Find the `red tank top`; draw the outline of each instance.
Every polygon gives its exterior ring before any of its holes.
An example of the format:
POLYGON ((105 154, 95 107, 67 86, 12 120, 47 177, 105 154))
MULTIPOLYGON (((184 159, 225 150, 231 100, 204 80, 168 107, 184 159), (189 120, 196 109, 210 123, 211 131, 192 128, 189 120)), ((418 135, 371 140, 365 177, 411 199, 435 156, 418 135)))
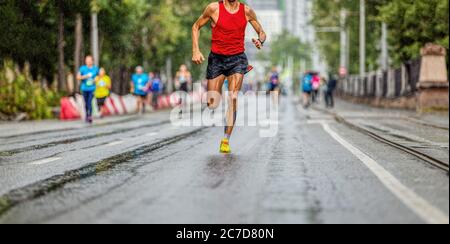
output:
POLYGON ((245 33, 247 25, 247 21, 245 13, 245 5, 241 3, 240 4, 238 12, 234 14, 232 14, 226 9, 223 1, 219 1, 219 17, 215 27, 212 28, 212 52, 216 54, 229 56, 239 54, 245 52, 245 33))

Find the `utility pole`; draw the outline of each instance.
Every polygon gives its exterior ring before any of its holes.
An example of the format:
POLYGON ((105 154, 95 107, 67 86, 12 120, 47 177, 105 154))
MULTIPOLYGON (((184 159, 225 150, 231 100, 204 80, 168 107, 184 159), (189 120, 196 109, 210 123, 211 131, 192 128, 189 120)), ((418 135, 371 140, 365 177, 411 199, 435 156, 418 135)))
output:
POLYGON ((346 53, 347 55, 346 49, 347 51, 347 40, 346 23, 347 11, 344 9, 342 9, 340 13, 340 68, 347 69, 348 67, 346 53))
POLYGON ((99 3, 95 0, 91 2, 91 47, 92 55, 94 59, 97 66, 99 65, 99 43, 98 22, 98 13, 100 9, 99 3))
POLYGON ((360 0, 360 76, 364 76, 366 72, 366 15, 365 0, 360 0))
POLYGON ((142 63, 145 71, 149 69, 149 63, 146 57, 147 57, 147 53, 148 53, 150 48, 148 42, 148 32, 149 32, 147 27, 144 27, 142 31, 142 45, 144 52, 142 56, 143 61, 142 63))
POLYGON ((388 34, 387 25, 384 21, 382 24, 382 28, 381 47, 381 59, 380 61, 381 67, 383 70, 387 70, 389 67, 389 61, 388 44, 388 40, 387 42, 388 34))
POLYGON ((348 15, 348 11, 345 9, 341 9, 340 14, 340 25, 337 27, 326 27, 316 28, 315 33, 340 33, 340 63, 339 72, 340 76, 347 76, 348 72, 350 57, 350 39, 349 32, 346 26, 347 19, 348 15))
POLYGON ((96 12, 92 12, 91 19, 91 45, 92 55, 97 66, 99 65, 99 46, 98 27, 98 15, 96 12))
POLYGON ((58 91, 62 91, 66 90, 67 84, 66 85, 65 63, 65 59, 64 50, 65 46, 64 27, 65 16, 64 13, 64 2, 63 0, 59 0, 58 3, 59 18, 58 31, 58 91))
MULTIPOLYGON (((75 77, 78 72, 82 62, 82 58, 83 40, 83 26, 82 15, 79 13, 76 14, 75 35, 75 40, 74 61, 74 71, 73 73, 75 77)), ((78 80, 75 79, 73 92, 79 92, 80 85, 78 80)))

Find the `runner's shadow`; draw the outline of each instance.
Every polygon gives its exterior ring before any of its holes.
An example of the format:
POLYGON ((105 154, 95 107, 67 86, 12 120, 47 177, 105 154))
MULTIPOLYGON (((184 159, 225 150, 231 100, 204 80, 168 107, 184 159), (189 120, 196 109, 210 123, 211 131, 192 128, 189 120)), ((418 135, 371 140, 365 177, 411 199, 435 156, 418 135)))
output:
POLYGON ((207 178, 207 186, 213 189, 217 188, 223 184, 227 179, 235 176, 237 167, 239 163, 239 157, 232 154, 226 155, 216 155, 208 157, 208 162, 205 169, 207 178))

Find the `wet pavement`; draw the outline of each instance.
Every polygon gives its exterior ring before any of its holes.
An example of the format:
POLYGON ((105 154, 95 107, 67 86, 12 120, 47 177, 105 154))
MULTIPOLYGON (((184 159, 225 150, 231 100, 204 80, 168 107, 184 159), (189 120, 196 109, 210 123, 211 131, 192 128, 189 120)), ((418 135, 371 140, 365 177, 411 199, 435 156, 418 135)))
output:
MULTIPOLYGON (((332 115, 316 110, 304 110, 288 97, 280 104, 279 129, 277 136, 270 138, 261 138, 259 127, 238 127, 231 140, 232 155, 218 155, 218 144, 223 135, 223 129, 219 127, 177 127, 168 122, 168 112, 161 112, 140 117, 117 118, 106 126, 84 127, 74 122, 53 132, 47 128, 37 133, 31 129, 24 135, 0 131, 0 223, 274 223, 448 223, 449 209, 449 181, 447 173, 430 165, 415 157, 388 146, 335 121, 332 115)), ((361 125, 415 146, 421 145, 448 162, 448 131, 399 118, 408 117, 428 123, 438 123, 445 126, 445 119, 414 117, 412 113, 373 109, 339 102, 334 111, 361 125)))

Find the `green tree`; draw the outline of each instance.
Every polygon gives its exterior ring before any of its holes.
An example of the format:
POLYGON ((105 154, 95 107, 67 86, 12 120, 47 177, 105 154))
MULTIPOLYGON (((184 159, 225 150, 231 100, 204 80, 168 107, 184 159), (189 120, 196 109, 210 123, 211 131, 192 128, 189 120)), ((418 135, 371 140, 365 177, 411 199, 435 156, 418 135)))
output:
POLYGON ((300 39, 286 31, 285 31, 277 37, 272 43, 270 52, 267 54, 260 53, 262 54, 258 57, 261 60, 270 60, 272 65, 285 65, 288 63, 288 59, 292 58, 294 62, 294 66, 295 70, 299 70, 301 61, 305 62, 307 66, 306 68, 311 68, 311 49, 309 45, 302 43, 300 39))
MULTIPOLYGON (((367 28, 366 38, 367 40, 367 57, 366 64, 369 69, 377 69, 380 52, 381 26, 383 22, 387 23, 389 34, 390 54, 395 64, 407 61, 420 55, 420 48, 428 42, 434 42, 442 45, 448 48, 448 31, 449 27, 448 0, 366 0, 367 28)), ((312 23, 317 27, 330 27, 339 26, 339 15, 340 9, 346 9, 349 13, 346 25, 350 34, 350 65, 349 69, 350 73, 358 73, 359 67, 359 0, 315 0, 313 7, 313 18, 312 23)), ((317 33, 317 40, 322 54, 325 58, 330 69, 337 69, 339 66, 339 33, 317 33)))
POLYGON ((448 0, 392 0, 379 8, 380 14, 378 19, 387 23, 390 32, 389 41, 391 48, 391 53, 392 57, 397 64, 416 57, 420 56, 420 50, 426 43, 431 42, 439 44, 447 48, 449 47, 449 4, 448 0))
MULTIPOLYGON (((332 1, 326 0, 315 0, 313 7, 313 18, 312 22, 314 26, 318 28, 325 27, 338 27, 340 24, 340 10, 344 8, 347 12, 346 25, 345 27, 349 33, 349 73, 358 73, 359 71, 359 21, 359 0, 336 0, 332 1)), ((366 10, 367 18, 366 27, 367 31, 366 36, 367 41, 366 46, 367 57, 366 62, 366 66, 373 69, 377 68, 380 49, 379 46, 381 34, 381 22, 376 18, 379 14, 378 7, 384 4, 387 0, 366 0, 366 10)), ((340 33, 317 33, 317 41, 322 54, 331 70, 337 70, 340 65, 340 33)))

